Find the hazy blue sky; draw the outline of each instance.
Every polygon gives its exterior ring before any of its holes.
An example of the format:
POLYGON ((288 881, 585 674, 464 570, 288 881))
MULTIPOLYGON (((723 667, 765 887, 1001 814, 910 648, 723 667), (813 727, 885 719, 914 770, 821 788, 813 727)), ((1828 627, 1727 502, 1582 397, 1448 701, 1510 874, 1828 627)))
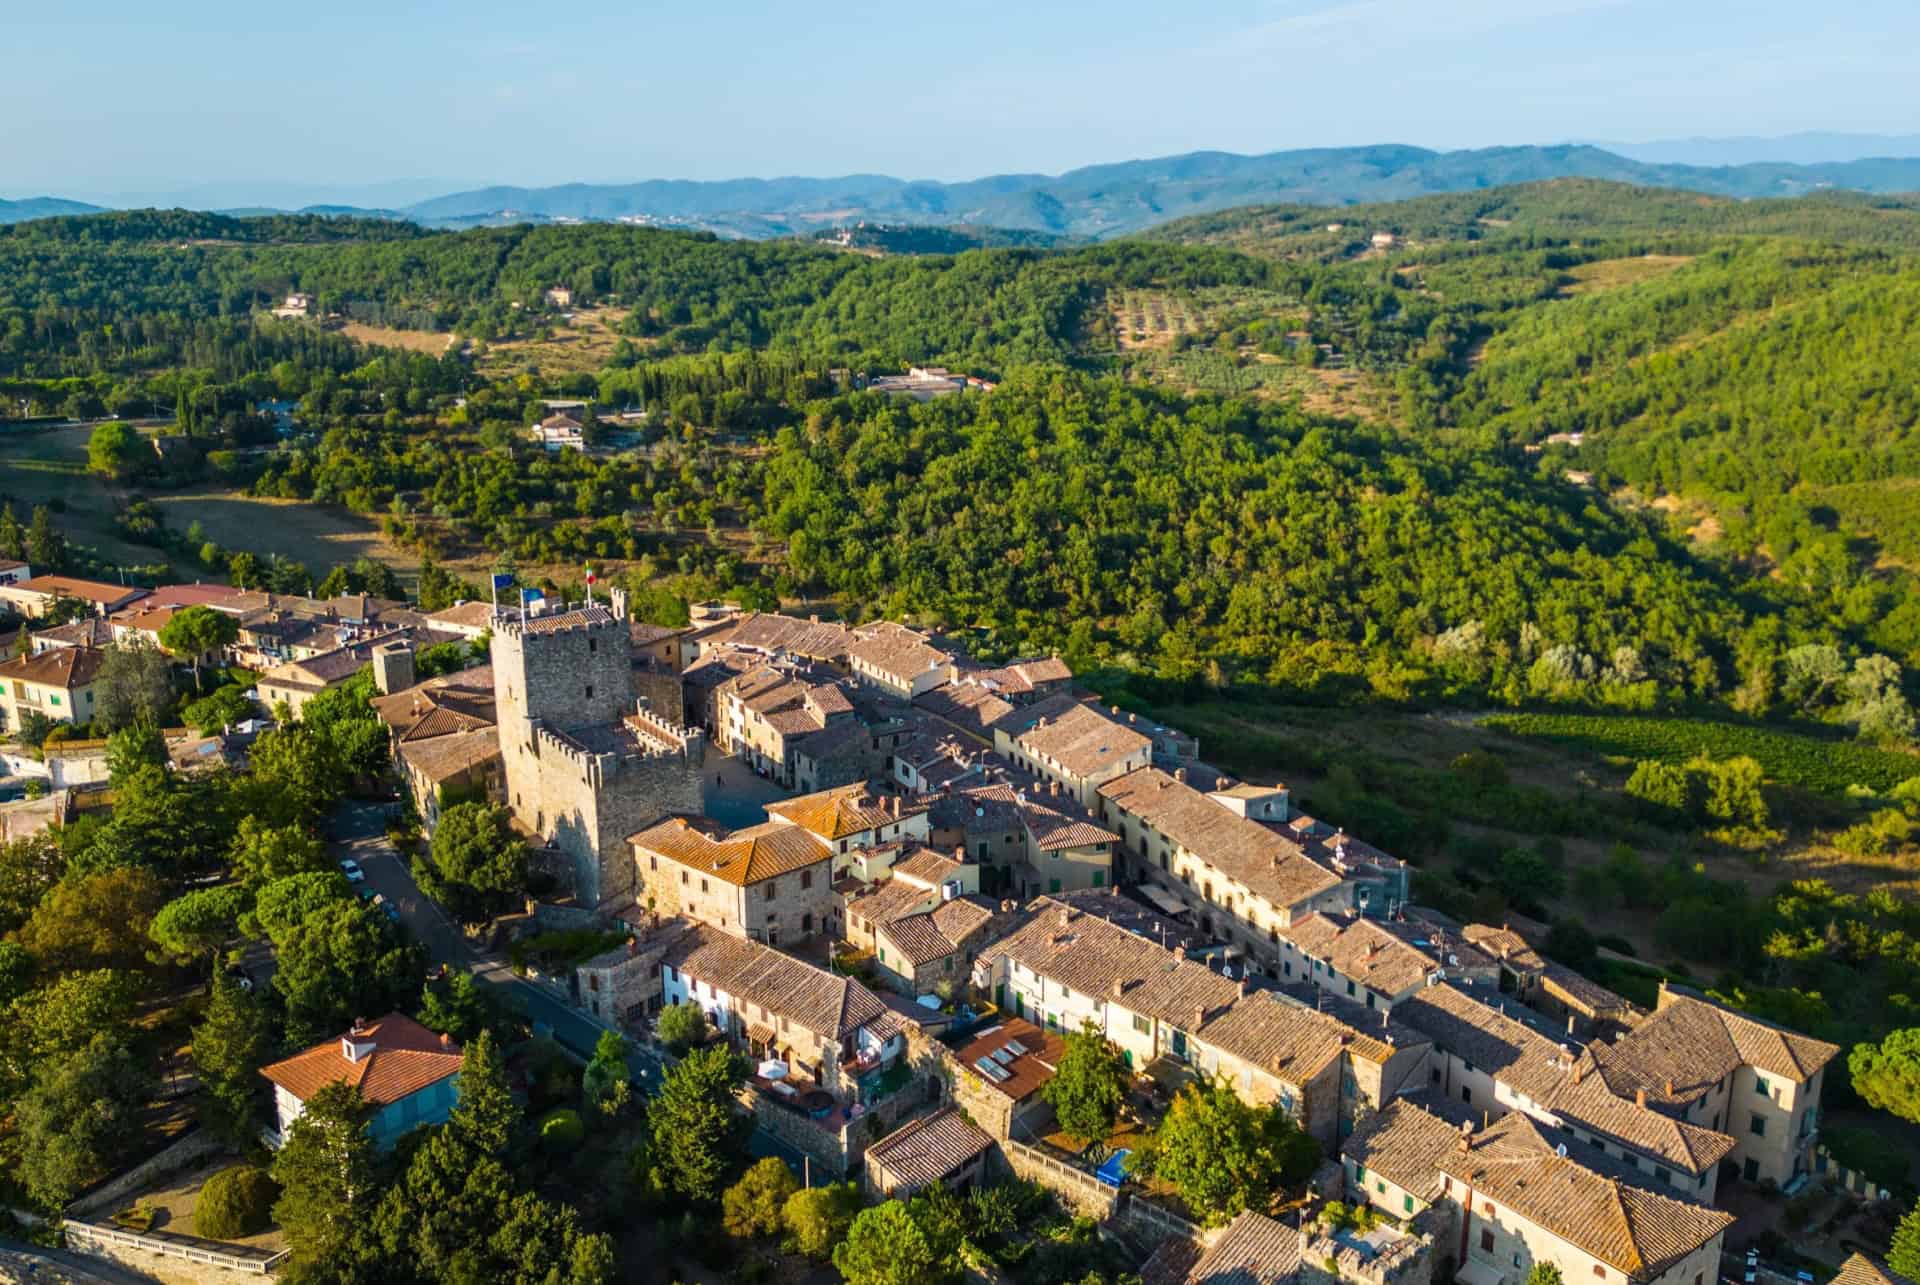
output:
POLYGON ((423 193, 452 185, 871 172, 944 179, 1079 165, 1206 148, 1246 152, 1390 141, 1441 147, 1594 139, 1634 140, 1822 131, 1920 132, 1919 5, 1903 0, 1814 5, 1777 0, 1035 0, 949 5, 626 0, 332 0, 318 5, 198 0, 40 4, 8 0, 6 76, 0 78, 0 196, 168 193, 214 184, 271 190, 423 179, 423 193))

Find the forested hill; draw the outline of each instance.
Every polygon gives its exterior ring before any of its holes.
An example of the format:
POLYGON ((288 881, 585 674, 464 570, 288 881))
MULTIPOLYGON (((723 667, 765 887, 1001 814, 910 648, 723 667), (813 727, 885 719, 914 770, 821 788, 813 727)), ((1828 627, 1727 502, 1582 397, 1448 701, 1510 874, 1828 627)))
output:
POLYGON ((611 224, 430 233, 392 223, 134 213, 24 225, 0 234, 0 389, 14 408, 89 415, 180 400, 195 432, 244 438, 255 398, 298 397, 317 440, 229 463, 263 494, 350 504, 424 551, 678 567, 705 591, 832 595, 846 606, 978 626, 1004 650, 1053 647, 1174 678, 1523 701, 1769 700, 1781 655, 1808 643, 1920 662, 1920 616, 1902 502, 1920 471, 1898 354, 1920 340, 1907 205, 1827 196, 1760 207, 1615 186, 1553 184, 1435 203, 1390 252, 1279 254, 1135 239, 1074 249, 873 257, 796 241, 755 243, 611 224), (650 409, 646 435, 673 451, 611 460, 527 456, 514 435, 551 395, 650 409), (847 379, 925 361, 1003 380, 998 393, 910 408, 852 392, 847 379), (608 345, 584 368, 563 339, 577 311, 608 328, 608 345), (277 323, 264 310, 293 289, 318 297, 322 320, 277 323), (376 356, 354 340, 418 335, 415 353, 376 356))
POLYGON ((1590 179, 1558 179, 1481 191, 1454 193, 1330 210, 1313 204, 1252 205, 1165 223, 1144 234, 1148 240, 1228 247, 1265 257, 1347 258, 1369 250, 1371 235, 1383 231, 1418 244, 1516 239, 1707 241, 1730 236, 1786 237, 1920 250, 1920 195, 1872 195, 1832 190, 1790 199, 1740 200, 1669 188, 1643 188, 1590 179))

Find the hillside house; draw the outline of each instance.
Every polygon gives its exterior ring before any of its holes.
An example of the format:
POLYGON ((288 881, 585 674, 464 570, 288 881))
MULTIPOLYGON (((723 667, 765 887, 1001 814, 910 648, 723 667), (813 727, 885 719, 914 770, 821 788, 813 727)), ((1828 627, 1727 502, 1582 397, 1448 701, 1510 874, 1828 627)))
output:
POLYGON ((89 722, 94 714, 94 684, 106 655, 103 650, 91 647, 54 647, 26 656, 14 657, 0 663, 0 731, 16 733, 27 716, 36 713, 58 723, 89 722))
POLYGON ((993 741, 996 752, 1028 771, 1062 784, 1082 807, 1096 813, 1100 804, 1099 788, 1107 782, 1150 765, 1154 742, 1117 712, 1111 717, 1096 706, 1063 693, 1014 711, 993 726, 993 741))
POLYGON ((371 1111, 368 1129, 377 1148, 389 1151, 402 1135, 420 1126, 444 1123, 457 1103, 462 1051, 449 1037, 433 1033, 410 1018, 396 1012, 373 1022, 356 1021, 346 1033, 262 1068, 260 1072, 274 1087, 277 1140, 283 1141, 316 1092, 329 1083, 344 1081, 354 1085, 371 1111))
POLYGON ((93 614, 103 616, 119 610, 147 596, 146 589, 59 575, 40 575, 0 582, 0 602, 30 620, 43 617, 61 600, 78 600, 93 614))
POLYGON ((775 946, 798 942, 836 929, 837 902, 832 887, 833 849, 803 827, 772 821, 732 832, 705 818, 673 816, 632 835, 629 840, 638 869, 638 898, 655 914, 685 916, 733 934, 775 946))

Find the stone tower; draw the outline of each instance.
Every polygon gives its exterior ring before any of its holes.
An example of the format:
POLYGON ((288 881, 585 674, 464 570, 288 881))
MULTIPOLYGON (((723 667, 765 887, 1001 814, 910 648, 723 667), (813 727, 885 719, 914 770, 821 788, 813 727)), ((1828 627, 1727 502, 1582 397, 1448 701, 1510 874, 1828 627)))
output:
POLYGON ((592 908, 617 906, 635 896, 638 881, 627 837, 668 812, 703 810, 704 735, 636 709, 631 693, 632 660, 628 626, 619 604, 575 606, 522 620, 515 614, 496 618, 491 641, 499 735, 509 805, 520 823, 567 857, 578 902, 592 908))
POLYGON ((415 668, 413 650, 410 643, 402 640, 380 644, 374 648, 371 661, 372 673, 377 690, 384 695, 408 689, 415 684, 415 668))

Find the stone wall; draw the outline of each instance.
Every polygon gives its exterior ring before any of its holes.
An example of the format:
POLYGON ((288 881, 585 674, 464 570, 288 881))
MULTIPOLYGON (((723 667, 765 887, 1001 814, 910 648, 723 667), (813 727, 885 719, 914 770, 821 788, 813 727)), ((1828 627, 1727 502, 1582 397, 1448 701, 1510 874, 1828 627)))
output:
POLYGON ((634 700, 641 706, 677 724, 689 724, 684 685, 678 673, 657 662, 645 664, 636 659, 631 677, 631 690, 634 700))
POLYGON ((1113 1215, 1119 1202, 1119 1191, 1100 1182, 1090 1173, 1067 1163, 1038 1148, 1007 1139, 1000 1143, 1010 1171, 1018 1178, 1040 1184, 1056 1194, 1064 1204, 1078 1214, 1104 1221, 1113 1215))
POLYGON ((112 1212, 127 1196, 146 1187, 158 1176, 183 1172, 222 1148, 222 1141, 208 1129, 194 1129, 145 1161, 116 1175, 100 1186, 81 1195, 64 1211, 69 1218, 84 1218, 112 1212))

